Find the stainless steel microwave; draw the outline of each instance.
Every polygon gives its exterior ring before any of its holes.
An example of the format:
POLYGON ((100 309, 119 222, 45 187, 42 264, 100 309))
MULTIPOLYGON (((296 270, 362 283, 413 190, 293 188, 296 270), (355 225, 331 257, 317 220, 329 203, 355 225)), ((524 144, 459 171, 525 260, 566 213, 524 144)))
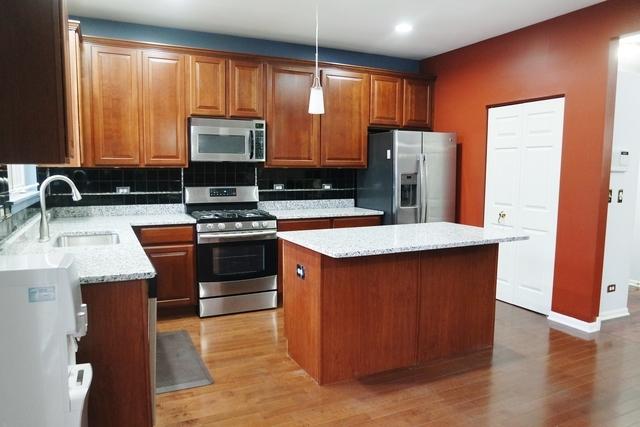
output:
POLYGON ((264 162, 266 153, 266 125, 264 120, 241 120, 202 118, 191 117, 190 122, 190 159, 194 162, 264 162))

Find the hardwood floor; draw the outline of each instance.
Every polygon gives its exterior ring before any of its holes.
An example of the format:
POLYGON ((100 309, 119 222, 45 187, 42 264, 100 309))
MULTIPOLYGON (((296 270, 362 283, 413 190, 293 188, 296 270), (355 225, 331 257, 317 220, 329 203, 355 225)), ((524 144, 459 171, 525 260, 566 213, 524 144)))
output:
POLYGON ((487 426, 640 426, 640 290, 630 292, 630 317, 603 322, 602 331, 587 341, 549 327, 545 317, 502 303, 497 306, 494 349, 447 361, 433 362, 423 366, 378 374, 363 379, 320 387, 287 356, 282 309, 199 320, 195 317, 159 321, 158 331, 186 329, 213 375, 215 383, 209 386, 159 395, 157 405, 157 426, 230 425, 313 425, 319 424, 400 426, 405 425, 449 426, 460 425, 487 426))

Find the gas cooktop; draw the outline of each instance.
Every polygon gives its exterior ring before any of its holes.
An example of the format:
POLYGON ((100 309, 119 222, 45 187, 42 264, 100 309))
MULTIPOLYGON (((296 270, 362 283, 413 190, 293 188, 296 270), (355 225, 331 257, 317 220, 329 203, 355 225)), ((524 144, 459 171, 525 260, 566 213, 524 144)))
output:
POLYGON ((198 223, 224 222, 249 221, 256 221, 275 220, 276 217, 263 210, 257 209, 226 210, 200 210, 191 212, 190 215, 194 217, 198 223))

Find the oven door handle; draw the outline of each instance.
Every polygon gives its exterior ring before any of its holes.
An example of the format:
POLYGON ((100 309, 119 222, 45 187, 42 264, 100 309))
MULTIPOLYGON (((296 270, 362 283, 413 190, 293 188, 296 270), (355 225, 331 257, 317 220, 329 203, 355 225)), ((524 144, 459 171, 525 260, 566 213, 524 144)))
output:
POLYGON ((216 243, 257 240, 267 240, 276 239, 276 231, 259 231, 261 232, 239 233, 198 233, 197 238, 197 244, 216 243))

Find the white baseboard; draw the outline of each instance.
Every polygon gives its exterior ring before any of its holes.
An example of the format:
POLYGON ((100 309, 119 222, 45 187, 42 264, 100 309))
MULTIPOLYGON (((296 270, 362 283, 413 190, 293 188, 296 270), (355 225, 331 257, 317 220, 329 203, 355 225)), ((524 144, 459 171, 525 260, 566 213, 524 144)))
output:
POLYGON ((618 318, 625 317, 630 315, 628 308, 624 307, 624 308, 612 310, 601 312, 598 318, 600 321, 604 321, 618 318))
POLYGON ((548 317, 549 321, 589 334, 592 333, 600 331, 601 323, 600 318, 597 318, 595 322, 586 322, 575 318, 551 311, 548 317))
POLYGON ((629 286, 636 287, 636 288, 640 288, 640 280, 630 280, 629 282, 629 286))

